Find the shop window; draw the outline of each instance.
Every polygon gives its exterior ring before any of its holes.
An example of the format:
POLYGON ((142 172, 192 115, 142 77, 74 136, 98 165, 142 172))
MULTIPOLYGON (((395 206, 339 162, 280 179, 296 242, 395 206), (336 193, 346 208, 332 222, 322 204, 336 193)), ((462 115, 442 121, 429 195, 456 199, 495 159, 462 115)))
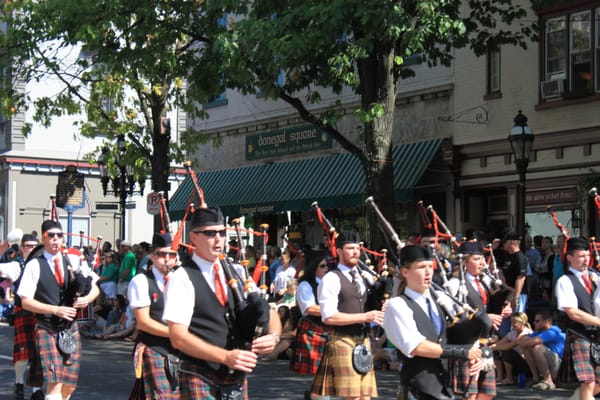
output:
POLYGON ((593 7, 577 8, 559 15, 555 15, 546 18, 542 17, 543 24, 542 49, 543 58, 542 62, 543 72, 540 87, 542 101, 551 101, 564 98, 577 98, 597 94, 600 90, 600 24, 599 20, 600 12, 600 2, 595 2, 593 7))

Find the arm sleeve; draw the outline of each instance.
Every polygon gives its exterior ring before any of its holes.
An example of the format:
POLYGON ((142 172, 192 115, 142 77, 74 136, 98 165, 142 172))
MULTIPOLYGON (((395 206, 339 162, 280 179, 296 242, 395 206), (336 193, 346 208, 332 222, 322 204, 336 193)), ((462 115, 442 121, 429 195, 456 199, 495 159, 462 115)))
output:
POLYGON ((195 293, 194 288, 184 268, 180 267, 171 275, 165 291, 165 305, 163 313, 163 320, 187 326, 189 326, 192 318, 195 301, 195 293))
POLYGON ((338 275, 329 271, 323 278, 318 287, 318 298, 321 310, 322 321, 324 321, 328 318, 339 312, 338 309, 338 298, 341 287, 338 275))
POLYGON ((300 310, 302 315, 305 316, 306 314, 306 309, 312 305, 316 304, 316 300, 312 288, 308 282, 304 281, 299 284, 297 289, 296 298, 297 304, 300 310))
POLYGON ((128 297, 130 308, 135 309, 150 306, 151 302, 149 296, 148 279, 145 275, 141 274, 135 276, 130 283, 128 287, 128 297))
POLYGON ((407 357, 412 358, 412 353, 416 347, 427 339, 419 332, 414 320, 412 311, 401 297, 395 297, 389 303, 384 314, 383 328, 389 341, 407 357))

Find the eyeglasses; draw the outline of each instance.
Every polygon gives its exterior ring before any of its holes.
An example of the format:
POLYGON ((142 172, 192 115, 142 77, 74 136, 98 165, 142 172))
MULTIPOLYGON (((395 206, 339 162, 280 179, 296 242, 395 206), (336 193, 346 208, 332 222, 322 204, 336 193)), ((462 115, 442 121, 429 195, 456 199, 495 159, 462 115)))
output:
POLYGON ((208 237, 215 237, 218 233, 221 237, 225 237, 226 235, 226 230, 224 229, 222 230, 202 230, 192 231, 193 233, 198 234, 203 234, 208 237))
POLYGON ((63 232, 46 232, 46 234, 48 238, 52 238, 56 237, 60 239, 63 238, 64 234, 63 232))
POLYGON ((175 252, 162 251, 158 251, 154 253, 159 257, 164 258, 170 257, 175 258, 177 255, 177 253, 175 252))

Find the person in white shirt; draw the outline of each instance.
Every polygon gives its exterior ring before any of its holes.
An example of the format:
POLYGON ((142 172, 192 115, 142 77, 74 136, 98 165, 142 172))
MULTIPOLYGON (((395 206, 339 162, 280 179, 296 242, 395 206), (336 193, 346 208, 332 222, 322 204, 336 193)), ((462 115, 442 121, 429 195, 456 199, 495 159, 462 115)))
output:
POLYGON ((68 268, 67 258, 60 253, 64 236, 60 223, 48 219, 42 225, 42 237, 41 241, 44 246, 43 254, 31 260, 26 264, 17 293, 21 299, 23 308, 36 314, 37 321, 36 330, 37 345, 44 378, 47 385, 46 400, 67 400, 75 390, 79 373, 81 344, 76 322, 72 323, 76 317, 77 309, 85 308, 100 294, 96 283, 98 276, 84 263, 78 266, 78 273, 91 277, 91 289, 88 294, 72 299, 65 298, 71 284, 75 282, 74 276, 68 268), (77 349, 70 355, 58 349, 58 332, 72 335, 77 349))
POLYGON ((169 356, 174 356, 176 352, 169 340, 169 330, 167 324, 162 321, 162 316, 164 309, 164 298, 163 294, 170 270, 175 267, 178 259, 177 252, 171 248, 172 239, 170 234, 155 233, 152 240, 152 247, 149 257, 151 264, 147 269, 134 277, 129 284, 128 291, 129 306, 133 310, 138 330, 136 349, 134 353, 134 364, 136 372, 141 370, 141 376, 144 382, 144 392, 152 398, 159 398, 163 400, 179 400, 177 377, 170 373, 169 356), (141 369, 139 364, 141 359, 141 369))
MULTIPOLYGON (((190 241, 194 248, 194 252, 190 259, 183 261, 182 265, 172 274, 167 285, 165 307, 163 315, 169 326, 169 336, 174 347, 181 351, 180 382, 180 399, 225 398, 229 396, 240 395, 245 396, 247 391, 246 374, 251 373, 256 366, 258 354, 268 354, 272 352, 281 335, 281 325, 276 313, 272 310, 267 334, 253 339, 247 349, 245 341, 241 334, 241 328, 232 290, 226 283, 224 270, 218 258, 223 254, 226 232, 223 216, 219 208, 199 208, 192 215, 190 241), (222 393, 225 387, 230 393, 222 393)), ((267 314, 270 308, 266 304, 267 314)))
MULTIPOLYGON (((600 392, 600 360, 594 360, 590 354, 590 346, 600 340, 600 318, 595 315, 593 309, 593 293, 596 288, 588 268, 590 261, 589 242, 583 238, 568 238, 566 260, 569 267, 568 271, 557 280, 555 291, 557 302, 557 308, 566 314, 569 320, 568 325, 568 330, 567 344, 571 352, 571 359, 577 380, 581 383, 578 388, 579 399, 584 400, 591 399, 600 392)), ((568 359, 562 362, 570 362, 568 359)))

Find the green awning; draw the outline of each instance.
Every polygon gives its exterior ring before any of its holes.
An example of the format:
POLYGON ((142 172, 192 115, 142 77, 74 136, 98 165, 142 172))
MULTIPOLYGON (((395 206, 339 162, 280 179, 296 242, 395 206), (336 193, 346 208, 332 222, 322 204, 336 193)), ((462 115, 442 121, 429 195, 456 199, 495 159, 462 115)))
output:
MULTIPOLYGON (((366 183, 361 164, 357 157, 348 153, 308 159, 205 172, 198 172, 198 181, 205 195, 207 205, 219 205, 225 214, 234 217, 247 214, 310 210, 312 202, 318 201, 320 208, 344 208, 364 205, 366 183)), ((412 199, 412 190, 438 150, 443 138, 429 141, 395 146, 393 150, 394 168, 394 189, 398 201, 408 201, 412 199)), ((177 190, 169 202, 169 213, 172 220, 181 220, 194 189, 189 175, 177 190)))

